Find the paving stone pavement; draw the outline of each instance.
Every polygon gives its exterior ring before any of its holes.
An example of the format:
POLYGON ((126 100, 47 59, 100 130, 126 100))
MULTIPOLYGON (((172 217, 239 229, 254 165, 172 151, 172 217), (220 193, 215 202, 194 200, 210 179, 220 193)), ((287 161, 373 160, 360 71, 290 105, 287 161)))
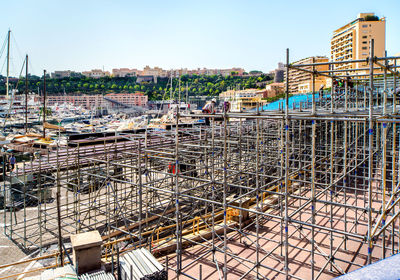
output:
MULTIPOLYGON (((28 257, 28 255, 24 253, 21 249, 6 236, 4 234, 2 220, 0 222, 1 226, 0 231, 0 265, 2 265, 17 262, 25 258, 26 260, 28 257)), ((16 266, 0 269, 0 276, 7 276, 16 274, 24 271, 24 270, 29 264, 30 263, 26 264, 16 266)), ((19 277, 12 277, 11 279, 16 279, 19 277)), ((2 219, 2 215, 0 215, 1 219, 2 219)))

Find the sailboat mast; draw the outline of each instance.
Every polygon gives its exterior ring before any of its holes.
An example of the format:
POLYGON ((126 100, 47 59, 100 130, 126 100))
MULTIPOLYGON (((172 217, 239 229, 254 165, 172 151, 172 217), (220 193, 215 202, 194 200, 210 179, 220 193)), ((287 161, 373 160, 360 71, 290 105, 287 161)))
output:
POLYGON ((46 70, 44 70, 44 74, 43 79, 44 77, 43 92, 43 138, 47 137, 46 136, 45 128, 46 116, 46 70))
POLYGON ((186 82, 186 103, 188 104, 189 103, 188 100, 188 82, 186 82))
POLYGON ((26 55, 26 59, 25 64, 26 62, 25 68, 26 66, 25 83, 25 134, 27 134, 28 128, 28 55, 26 55))
POLYGON ((179 91, 178 100, 178 104, 180 104, 181 100, 181 77, 179 73, 179 91))
POLYGON ((7 67, 6 84, 6 97, 8 100, 9 92, 9 74, 10 50, 10 36, 11 30, 8 30, 7 48, 7 67))
POLYGON ((172 74, 172 69, 171 72, 171 83, 170 87, 171 85, 170 92, 170 102, 172 102, 173 96, 173 91, 172 93, 173 87, 172 83, 173 79, 172 74))

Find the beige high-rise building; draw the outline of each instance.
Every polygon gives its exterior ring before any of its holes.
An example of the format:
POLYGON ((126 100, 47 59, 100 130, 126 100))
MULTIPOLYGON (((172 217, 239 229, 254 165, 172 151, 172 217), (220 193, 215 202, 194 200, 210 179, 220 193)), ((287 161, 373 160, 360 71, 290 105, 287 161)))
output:
MULTIPOLYGON (((334 31, 331 41, 331 61, 337 61, 356 60, 368 58, 370 50, 370 40, 374 38, 374 55, 380 57, 385 55, 385 18, 380 19, 373 13, 360 13, 356 19, 334 31)), ((359 63, 350 63, 335 65, 335 70, 346 69, 363 68, 368 67, 366 63, 363 62, 359 63)))

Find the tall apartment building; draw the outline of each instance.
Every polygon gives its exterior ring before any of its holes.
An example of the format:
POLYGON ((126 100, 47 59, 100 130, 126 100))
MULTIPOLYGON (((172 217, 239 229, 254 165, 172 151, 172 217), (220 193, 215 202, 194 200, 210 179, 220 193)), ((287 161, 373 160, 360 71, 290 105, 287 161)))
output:
MULTIPOLYGON (((307 93, 312 91, 312 84, 313 80, 312 78, 312 74, 307 72, 291 68, 289 70, 289 93, 292 94, 303 93, 307 93)), ((302 59, 293 63, 297 65, 299 64, 322 63, 329 61, 328 57, 324 56, 317 56, 313 57, 310 57, 302 59)), ((315 76, 315 89, 317 92, 322 85, 329 87, 330 81, 326 77, 320 76, 315 76)), ((315 71, 325 71, 329 69, 329 65, 320 65, 315 67, 315 71)), ((312 66, 305 66, 301 68, 312 71, 312 66)), ((284 73, 285 79, 285 85, 286 83, 286 72, 284 73)))
MULTIPOLYGON (((375 56, 384 56, 385 48, 385 18, 380 19, 373 13, 360 13, 356 19, 334 31, 331 41, 331 61, 340 61, 366 59, 369 55, 370 49, 370 40, 374 38, 374 50, 375 56)), ((364 62, 360 63, 349 63, 334 66, 336 70, 345 69, 364 68, 368 65, 364 62)))

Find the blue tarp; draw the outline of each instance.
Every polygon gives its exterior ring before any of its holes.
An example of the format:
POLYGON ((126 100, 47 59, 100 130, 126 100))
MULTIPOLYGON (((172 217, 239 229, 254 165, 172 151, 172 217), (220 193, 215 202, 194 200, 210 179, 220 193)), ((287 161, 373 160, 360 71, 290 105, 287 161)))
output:
MULTIPOLYGON (((289 108, 292 109, 293 109, 293 103, 296 103, 296 107, 298 108, 298 104, 301 102, 306 102, 308 98, 309 102, 313 101, 312 100, 312 94, 306 94, 304 95, 297 95, 290 97, 289 98, 289 108)), ((277 110, 279 109, 279 105, 281 102, 281 107, 285 108, 285 99, 281 99, 276 101, 275 101, 263 106, 264 107, 259 109, 262 110, 277 110)), ((316 94, 316 98, 318 98, 318 94, 316 94)))
POLYGON ((337 280, 385 280, 400 279, 400 254, 397 254, 361 268, 339 277, 335 278, 337 280))

